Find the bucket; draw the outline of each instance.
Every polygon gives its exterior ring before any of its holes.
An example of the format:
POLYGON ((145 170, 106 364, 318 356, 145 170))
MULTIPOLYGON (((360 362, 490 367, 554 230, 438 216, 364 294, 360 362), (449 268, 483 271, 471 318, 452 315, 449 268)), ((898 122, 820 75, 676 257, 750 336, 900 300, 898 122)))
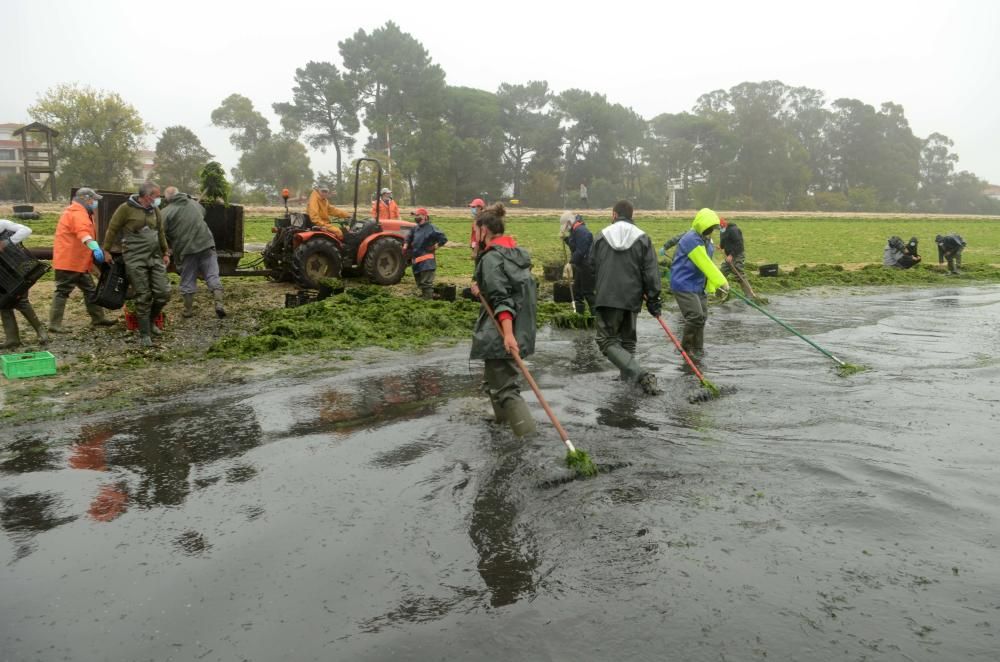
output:
POLYGON ((759 267, 759 275, 765 277, 773 277, 779 275, 779 264, 767 264, 759 267))
POLYGON ((557 303, 569 303, 573 302, 573 298, 571 284, 566 281, 553 283, 553 300, 557 303))
MULTIPOLYGON (((125 310, 125 322, 127 330, 132 331, 138 330, 138 319, 135 313, 125 310)), ((162 311, 153 321, 154 325, 159 329, 163 330, 165 323, 165 316, 162 311)))

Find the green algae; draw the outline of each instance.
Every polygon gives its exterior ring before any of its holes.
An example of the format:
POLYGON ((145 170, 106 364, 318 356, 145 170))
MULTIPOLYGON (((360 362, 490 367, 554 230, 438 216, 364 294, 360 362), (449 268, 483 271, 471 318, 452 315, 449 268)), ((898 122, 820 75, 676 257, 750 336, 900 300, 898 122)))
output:
POLYGON ((566 466, 572 470, 578 475, 584 477, 590 477, 598 475, 598 469, 587 452, 579 449, 573 451, 568 451, 565 460, 566 466))
POLYGON ((869 370, 868 366, 859 365, 848 363, 843 363, 838 365, 837 372, 840 377, 847 377, 869 370))

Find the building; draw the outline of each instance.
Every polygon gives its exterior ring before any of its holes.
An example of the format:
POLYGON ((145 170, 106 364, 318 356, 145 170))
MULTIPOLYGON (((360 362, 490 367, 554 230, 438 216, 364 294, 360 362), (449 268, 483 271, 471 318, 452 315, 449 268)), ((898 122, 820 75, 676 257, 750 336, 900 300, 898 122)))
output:
MULTIPOLYGON (((18 174, 22 172, 23 168, 22 142, 20 136, 14 137, 13 132, 22 127, 23 123, 0 123, 0 178, 9 174, 18 174)), ((155 150, 140 150, 137 162, 129 173, 130 180, 135 187, 151 177, 155 164, 155 150)), ((33 177, 40 187, 46 182, 48 175, 34 172, 33 177)), ((45 146, 29 142, 30 147, 40 148, 45 146)))
MULTIPOLYGON (((0 123, 0 178, 12 174, 20 174, 23 169, 22 141, 20 136, 14 137, 13 132, 25 125, 21 123, 0 123)), ((47 174, 34 173, 33 178, 41 187, 47 179, 47 174)), ((29 147, 36 148, 44 148, 44 145, 33 142, 28 142, 29 147)))
POLYGON ((996 185, 989 185, 983 190, 983 194, 991 199, 1000 201, 1000 186, 996 185))

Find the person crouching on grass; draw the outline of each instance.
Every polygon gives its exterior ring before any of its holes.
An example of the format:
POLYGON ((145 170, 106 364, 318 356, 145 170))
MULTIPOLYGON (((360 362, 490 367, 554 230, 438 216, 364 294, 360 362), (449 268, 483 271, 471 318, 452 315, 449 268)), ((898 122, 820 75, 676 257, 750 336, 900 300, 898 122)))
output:
POLYGON ((684 329, 681 345, 692 359, 700 359, 704 354, 704 328, 708 317, 707 294, 718 292, 725 297, 729 291, 728 281, 712 260, 715 249, 710 236, 720 225, 720 219, 713 210, 705 208, 697 213, 690 229, 680 238, 671 267, 670 286, 684 319, 684 329))
POLYGON ((519 370, 511 355, 526 357, 534 352, 536 328, 536 284, 531 274, 531 260, 528 252, 518 246, 513 238, 505 235, 505 207, 497 202, 478 213, 476 218, 477 254, 472 292, 477 297, 481 294, 489 304, 503 330, 501 335, 486 309, 481 310, 474 329, 470 358, 485 361, 484 380, 497 421, 508 423, 516 436, 521 437, 535 432, 536 424, 526 403, 521 396, 518 381, 519 370))
POLYGON ((403 245, 403 253, 412 263, 412 270, 417 287, 424 299, 433 299, 433 287, 436 271, 435 251, 446 244, 447 238, 438 228, 429 222, 429 214, 425 208, 419 208, 413 213, 416 226, 410 230, 403 245))

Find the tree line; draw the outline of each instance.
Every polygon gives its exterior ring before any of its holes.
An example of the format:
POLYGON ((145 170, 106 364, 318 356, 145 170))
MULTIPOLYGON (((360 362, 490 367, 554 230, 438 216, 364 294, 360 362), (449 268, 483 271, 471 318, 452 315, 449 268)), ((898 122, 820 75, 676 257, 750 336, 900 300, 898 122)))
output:
MULTIPOLYGON (((233 173, 235 200, 274 201, 283 187, 302 192, 318 182, 336 185, 341 201, 351 196, 349 165, 361 135, 367 136, 359 151, 390 165, 396 198, 409 204, 464 205, 473 197, 514 198, 529 206, 556 207, 574 204, 581 183, 587 186, 590 204, 605 207, 624 196, 641 208, 664 208, 672 192, 679 208, 857 211, 909 211, 959 213, 1000 213, 1000 203, 982 194, 987 183, 968 171, 957 172, 953 141, 939 132, 922 139, 912 132, 902 106, 888 101, 876 107, 849 97, 828 101, 822 91, 773 81, 749 82, 703 94, 689 111, 661 114, 649 119, 599 93, 580 89, 553 91, 544 80, 500 85, 495 92, 446 84, 445 73, 420 42, 391 21, 369 33, 362 29, 339 43, 340 64, 312 61, 297 69, 289 99, 271 104, 281 124, 274 128, 248 97, 228 95, 211 114, 212 124, 231 130, 230 141, 241 155, 233 173), (312 170, 307 147, 336 153, 336 170, 324 174, 312 170)), ((46 93, 28 110, 32 118, 59 129, 60 188, 82 183, 111 188, 127 185, 126 174, 149 127, 120 96, 64 84, 46 93)), ((198 170, 212 157, 186 126, 164 128, 156 144, 156 177, 194 189, 198 170)))

